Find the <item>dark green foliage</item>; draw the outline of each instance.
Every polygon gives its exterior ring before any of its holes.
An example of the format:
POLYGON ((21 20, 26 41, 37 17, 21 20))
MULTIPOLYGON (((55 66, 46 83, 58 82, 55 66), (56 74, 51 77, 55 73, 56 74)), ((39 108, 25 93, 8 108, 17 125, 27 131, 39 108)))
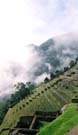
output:
POLYGON ((76 92, 78 91, 73 91, 74 94, 78 93, 76 92))
POLYGON ((30 103, 26 102, 27 105, 30 103))
POLYGON ((6 102, 0 103, 0 125, 5 115, 8 110, 8 101, 6 102))
POLYGON ((32 82, 27 82, 26 84, 22 83, 17 83, 15 86, 16 92, 15 93, 11 95, 11 97, 9 101, 10 105, 10 107, 12 107, 16 104, 21 100, 25 98, 27 96, 31 94, 33 89, 35 88, 35 85, 33 84, 30 83, 32 82))
POLYGON ((22 108, 20 105, 19 109, 21 110, 22 108))
POLYGON ((76 73, 74 71, 70 73, 73 75, 76 73))
POLYGON ((56 77, 54 73, 51 73, 50 75, 50 79, 54 79, 56 77))
POLYGON ((23 107, 25 107, 25 104, 23 104, 23 107))
POLYGON ((45 88, 45 91, 47 91, 47 88, 45 88))
POLYGON ((76 65, 76 62, 72 60, 70 63, 70 68, 71 68, 76 65))
MULTIPOLYGON (((50 78, 51 80, 59 76, 60 75, 65 74, 63 73, 69 70, 69 67, 64 67, 64 69, 58 70, 55 71, 55 73, 51 73, 50 76, 50 78)), ((74 62, 74 66, 73 64, 73 62, 71 62, 71 65, 73 65, 74 67, 75 63, 74 62)))
POLYGON ((58 76, 63 74, 63 71, 61 70, 56 70, 55 72, 55 76, 58 77, 58 76))
POLYGON ((38 96, 40 96, 40 93, 38 93, 38 96))
POLYGON ((47 76, 44 80, 44 83, 48 83, 49 82, 49 78, 47 76))
POLYGON ((67 74, 68 77, 71 77, 71 74, 67 74))
POLYGON ((50 86, 46 87, 49 89, 50 89, 50 86))
POLYGON ((41 91, 41 93, 44 93, 44 91, 41 91))
MULTIPOLYGON (((35 88, 35 84, 30 83, 32 82, 27 82, 26 84, 22 83, 18 83, 15 85, 14 86, 16 90, 16 92, 10 96, 12 97, 8 98, 10 99, 2 103, 0 103, 0 125, 2 121, 9 108, 13 107, 13 106, 19 102, 19 101, 23 99, 27 96, 31 94, 33 89, 35 88)), ((22 106, 25 107, 25 105, 22 106)), ((17 109, 16 112, 18 111, 17 109)), ((21 110, 21 107, 20 108, 21 110)))
POLYGON ((67 86, 64 88, 68 89, 70 87, 67 86))
POLYGON ((78 56, 76 59, 76 62, 78 62, 78 56))
POLYGON ((32 102, 32 99, 28 100, 31 102, 32 102))
POLYGON ((69 71, 69 67, 64 67, 64 71, 65 73, 68 69, 69 71))
POLYGON ((72 103, 78 103, 78 98, 74 98, 73 100, 72 98, 72 103))

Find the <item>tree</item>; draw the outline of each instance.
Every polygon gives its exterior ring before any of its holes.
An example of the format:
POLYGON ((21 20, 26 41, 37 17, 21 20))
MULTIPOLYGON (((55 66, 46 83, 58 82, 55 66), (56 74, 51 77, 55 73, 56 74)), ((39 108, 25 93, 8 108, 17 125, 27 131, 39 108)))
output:
POLYGON ((70 63, 70 67, 71 69, 74 65, 75 67, 76 62, 73 61, 73 59, 70 63))
POLYGON ((14 89, 21 90, 25 89, 25 84, 21 82, 19 82, 13 86, 16 88, 14 89))
POLYGON ((53 73, 50 74, 50 79, 51 79, 55 78, 55 74, 53 73))
POLYGON ((45 83, 49 82, 49 78, 47 76, 44 80, 44 84, 45 83))
POLYGON ((32 82, 28 82, 25 84, 22 82, 20 82, 16 84, 15 83, 14 87, 16 91, 15 93, 11 95, 11 97, 9 101, 9 107, 12 107, 16 104, 21 100, 25 98, 27 96, 31 94, 33 89, 35 88, 35 84, 30 83, 32 82))
POLYGON ((76 57, 76 62, 78 62, 78 57, 76 57))
POLYGON ((59 77, 58 76, 63 74, 64 72, 62 69, 60 70, 56 70, 55 73, 55 77, 59 77))
POLYGON ((66 72, 69 68, 70 67, 64 67, 64 72, 66 72))
POLYGON ((9 99, 2 103, 0 103, 0 125, 1 123, 2 122, 4 118, 6 113, 7 113, 8 109, 12 107, 16 104, 21 100, 23 99, 30 94, 31 94, 30 91, 31 91, 35 88, 35 84, 29 83, 23 84, 25 83, 20 82, 16 84, 15 83, 14 87, 16 91, 15 90, 15 94, 14 92, 9 99))

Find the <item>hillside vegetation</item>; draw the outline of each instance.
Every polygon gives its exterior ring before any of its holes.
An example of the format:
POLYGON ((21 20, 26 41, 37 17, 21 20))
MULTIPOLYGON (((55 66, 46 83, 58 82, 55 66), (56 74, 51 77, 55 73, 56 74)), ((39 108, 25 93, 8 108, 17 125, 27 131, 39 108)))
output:
POLYGON ((25 84, 21 82, 18 83, 14 85, 15 91, 9 98, 8 96, 8 99, 1 102, 0 105, 0 124, 1 124, 5 116, 5 115, 9 109, 11 106, 11 108, 26 97, 32 93, 33 89, 35 89, 35 85, 33 82, 33 84, 30 82, 28 82, 25 84))
MULTIPOLYGON (((37 111, 43 111, 50 112, 59 110, 66 104, 71 102, 72 98, 77 97, 78 95, 78 64, 76 64, 76 65, 69 69, 62 75, 59 75, 61 76, 54 78, 56 79, 51 80, 47 83, 43 83, 35 89, 31 95, 22 100, 12 108, 9 108, 9 109, 4 119, 0 128, 0 129, 9 128, 9 127, 11 128, 16 127, 16 126, 18 122, 20 117, 23 116, 28 115, 32 115, 37 111)), ((6 131, 1 134, 2 135, 8 135, 8 132, 10 131, 6 131)), ((40 134, 42 134, 41 132, 40 134)))
MULTIPOLYGON (((55 120, 53 122, 49 124, 47 125, 49 126, 45 126, 40 132, 40 133, 37 134, 40 135, 64 135, 70 131, 73 127, 77 126, 77 130, 78 128, 78 104, 71 104, 67 105, 65 112, 55 120)), ((75 135, 74 133, 73 135, 75 135)))

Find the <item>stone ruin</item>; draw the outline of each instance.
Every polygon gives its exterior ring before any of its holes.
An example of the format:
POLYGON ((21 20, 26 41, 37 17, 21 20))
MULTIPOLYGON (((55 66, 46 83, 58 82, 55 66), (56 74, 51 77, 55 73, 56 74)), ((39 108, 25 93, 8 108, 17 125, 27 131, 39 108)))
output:
POLYGON ((57 118, 61 113, 59 110, 55 112, 50 112, 36 111, 33 116, 24 116, 20 117, 20 119, 16 127, 15 128, 10 130, 9 135, 34 135, 38 133, 39 131, 39 121, 43 121, 50 122, 57 118))

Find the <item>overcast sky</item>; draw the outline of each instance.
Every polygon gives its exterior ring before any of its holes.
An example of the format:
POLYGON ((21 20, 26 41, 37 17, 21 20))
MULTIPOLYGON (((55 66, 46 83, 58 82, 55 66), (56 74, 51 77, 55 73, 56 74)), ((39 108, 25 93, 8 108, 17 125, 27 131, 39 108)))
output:
POLYGON ((21 49, 22 49, 28 44, 33 43, 38 45, 49 38, 54 36, 69 32, 78 31, 78 0, 0 0, 0 62, 4 63, 2 62, 9 60, 14 60, 20 58, 21 49))
POLYGON ((20 63, 25 62, 25 59, 29 57, 29 52, 27 52, 25 48, 26 46, 27 45, 33 43, 37 45, 38 45, 44 41, 48 40, 47 39, 57 35, 61 35, 61 34, 69 32, 78 31, 78 0, 0 0, 0 86, 1 84, 1 79, 2 77, 4 80, 5 76, 5 74, 3 78, 3 75, 4 68, 8 67, 8 61, 11 61, 20 63))

